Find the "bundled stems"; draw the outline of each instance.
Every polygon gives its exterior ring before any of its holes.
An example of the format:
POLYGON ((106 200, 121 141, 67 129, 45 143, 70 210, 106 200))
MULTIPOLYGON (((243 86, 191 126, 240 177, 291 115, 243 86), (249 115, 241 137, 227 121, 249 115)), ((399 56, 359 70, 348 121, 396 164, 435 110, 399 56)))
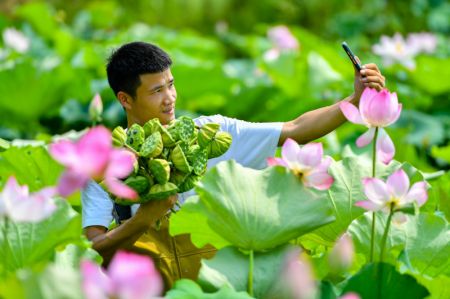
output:
POLYGON ((248 289, 247 291, 250 296, 253 297, 253 277, 254 259, 254 253, 253 249, 251 249, 249 255, 249 266, 248 285, 248 289))
POLYGON ((392 217, 394 213, 394 207, 393 203, 391 203, 389 216, 388 217, 385 230, 382 239, 380 253, 380 262, 383 262, 383 256, 388 234, 391 222, 392 217))
MULTIPOLYGON (((375 178, 376 174, 376 144, 378 133, 379 128, 377 127, 376 126, 375 130, 373 142, 373 146, 372 165, 372 177, 375 178)), ((375 212, 373 212, 372 215, 371 239, 370 256, 370 262, 373 262, 374 249, 375 233, 375 225, 376 221, 375 212)))

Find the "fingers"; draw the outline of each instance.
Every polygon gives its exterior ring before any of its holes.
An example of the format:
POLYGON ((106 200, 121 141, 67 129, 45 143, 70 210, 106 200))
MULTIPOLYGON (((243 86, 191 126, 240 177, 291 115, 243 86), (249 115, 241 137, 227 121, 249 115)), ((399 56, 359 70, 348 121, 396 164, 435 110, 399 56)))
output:
POLYGON ((379 91, 383 89, 385 86, 385 78, 380 72, 376 64, 370 63, 365 65, 364 64, 363 68, 360 73, 363 77, 362 76, 361 81, 365 87, 368 87, 373 88, 379 91))
POLYGON ((373 63, 369 63, 364 65, 363 64, 363 69, 373 70, 379 73, 382 73, 379 70, 377 65, 373 63))

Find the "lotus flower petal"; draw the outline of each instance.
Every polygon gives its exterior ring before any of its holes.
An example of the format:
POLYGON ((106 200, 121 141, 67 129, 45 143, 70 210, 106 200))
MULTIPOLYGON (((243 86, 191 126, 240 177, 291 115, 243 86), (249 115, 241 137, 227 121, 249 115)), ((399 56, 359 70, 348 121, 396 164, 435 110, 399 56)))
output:
POLYGON ((268 159, 267 157, 267 162, 268 166, 278 166, 289 167, 288 165, 283 159, 275 157, 269 157, 268 159))
POLYGON ((369 144, 373 140, 375 133, 375 127, 371 127, 370 129, 363 134, 357 139, 356 144, 359 147, 363 147, 369 144))
POLYGON ((326 190, 330 188, 334 181, 333 177, 326 172, 318 171, 314 171, 309 174, 309 175, 305 176, 304 180, 306 181, 305 185, 308 186, 313 187, 319 190, 326 190))
POLYGON ((106 299, 110 298, 109 294, 112 294, 112 285, 111 281, 107 275, 101 270, 100 266, 89 260, 82 260, 80 266, 82 277, 82 288, 85 295, 87 299, 106 299))
POLYGON ((73 171, 68 170, 61 175, 57 188, 58 192, 61 196, 65 197, 69 196, 79 189, 85 187, 89 179, 89 177, 83 174, 77 173, 73 171))
POLYGON ((111 152, 110 156, 110 160, 105 174, 105 177, 123 178, 127 176, 132 172, 134 168, 135 156, 130 152, 126 150, 122 150, 118 149, 111 152))
POLYGON ((112 149, 111 134, 107 128, 99 126, 100 127, 95 127, 88 131, 79 141, 77 145, 79 163, 76 169, 88 173, 92 177, 100 179, 101 176, 107 165, 110 158, 110 153, 112 149))
POLYGON ((366 210, 372 211, 376 211, 380 210, 383 206, 383 205, 375 203, 369 200, 365 201, 359 201, 355 203, 355 207, 356 206, 360 207, 366 210))
POLYGON ((368 124, 368 117, 370 114, 370 106, 372 101, 376 96, 377 95, 377 91, 368 87, 366 87, 363 92, 360 99, 359 108, 360 114, 362 119, 364 123, 368 124))
POLYGON ((322 143, 309 143, 305 145, 298 151, 297 157, 297 161, 302 165, 311 167, 315 167, 319 165, 322 159, 323 153, 322 143))
POLYGON ((409 177, 406 174, 402 169, 399 169, 389 176, 387 180, 387 185, 390 193, 395 197, 400 198, 404 197, 407 193, 410 185, 409 177))
POLYGON ((163 289, 163 283, 161 278, 152 261, 149 257, 120 251, 114 257, 109 267, 108 272, 114 285, 115 291, 119 298, 128 299, 139 299, 152 298, 160 294, 163 289))
POLYGON ((75 167, 79 161, 77 153, 77 148, 75 144, 66 140, 62 140, 49 146, 49 151, 53 159, 57 161, 67 167, 75 167))
POLYGON ((344 101, 339 104, 340 108, 345 117, 352 123, 364 125, 365 123, 361 117, 359 110, 352 104, 348 102, 344 101))
POLYGON ((106 178, 105 178, 104 182, 110 192, 120 198, 135 199, 139 198, 137 192, 133 189, 129 187, 116 178, 110 177, 106 178))
POLYGON ((297 163, 298 152, 300 151, 300 147, 293 139, 287 138, 282 147, 281 152, 281 153, 283 160, 289 164, 293 163, 297 163))
POLYGON ((390 196, 386 183, 381 180, 377 178, 367 178, 363 179, 363 184, 364 192, 368 199, 374 203, 382 205, 390 199, 390 196))
POLYGON ((421 206, 427 201, 428 197, 426 186, 426 183, 422 181, 423 182, 418 182, 414 184, 413 185, 407 194, 405 198, 405 202, 408 203, 415 201, 417 202, 419 206, 421 206))
POLYGON ((387 133, 381 128, 379 130, 379 136, 377 139, 376 149, 377 151, 377 155, 382 162, 386 164, 390 164, 389 163, 393 158, 395 154, 395 148, 393 143, 391 139, 387 133))

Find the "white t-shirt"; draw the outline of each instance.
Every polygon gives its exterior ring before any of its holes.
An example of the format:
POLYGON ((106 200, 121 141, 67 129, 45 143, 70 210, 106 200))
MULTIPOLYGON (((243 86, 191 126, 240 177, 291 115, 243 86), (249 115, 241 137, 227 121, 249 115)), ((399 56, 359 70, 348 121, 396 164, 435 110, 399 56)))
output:
MULTIPOLYGON (((274 156, 280 136, 283 123, 253 123, 239 120, 218 115, 212 116, 202 116, 193 120, 199 126, 212 122, 220 124, 222 131, 229 132, 232 136, 232 143, 228 151, 223 156, 208 160, 208 169, 212 167, 221 161, 233 159, 243 166, 255 169, 261 169, 267 167, 266 158, 274 156)), ((83 228, 96 225, 108 227, 112 221, 113 202, 108 195, 97 183, 90 181, 86 187, 82 192, 82 220, 83 228)), ((186 198, 194 194, 193 190, 179 194, 179 202, 182 204, 186 198)), ((131 206, 132 214, 134 214, 140 205, 136 204, 131 206)))

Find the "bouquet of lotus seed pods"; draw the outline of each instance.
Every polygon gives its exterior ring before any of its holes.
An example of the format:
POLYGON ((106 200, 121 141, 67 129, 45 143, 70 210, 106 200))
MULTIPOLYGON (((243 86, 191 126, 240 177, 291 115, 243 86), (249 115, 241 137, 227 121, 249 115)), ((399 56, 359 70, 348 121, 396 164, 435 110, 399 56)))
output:
POLYGON ((198 128, 190 117, 183 116, 174 120, 166 127, 162 126, 158 118, 150 120, 142 126, 134 124, 126 131, 120 125, 112 131, 113 146, 124 147, 136 154, 137 160, 134 172, 124 180, 125 184, 134 189, 139 195, 138 201, 121 198, 114 198, 115 203, 126 204, 142 203, 151 200, 164 199, 173 194, 185 192, 193 188, 206 171, 208 159, 223 155, 231 145, 232 137, 228 132, 219 131, 220 125, 216 123, 209 123, 198 128))

